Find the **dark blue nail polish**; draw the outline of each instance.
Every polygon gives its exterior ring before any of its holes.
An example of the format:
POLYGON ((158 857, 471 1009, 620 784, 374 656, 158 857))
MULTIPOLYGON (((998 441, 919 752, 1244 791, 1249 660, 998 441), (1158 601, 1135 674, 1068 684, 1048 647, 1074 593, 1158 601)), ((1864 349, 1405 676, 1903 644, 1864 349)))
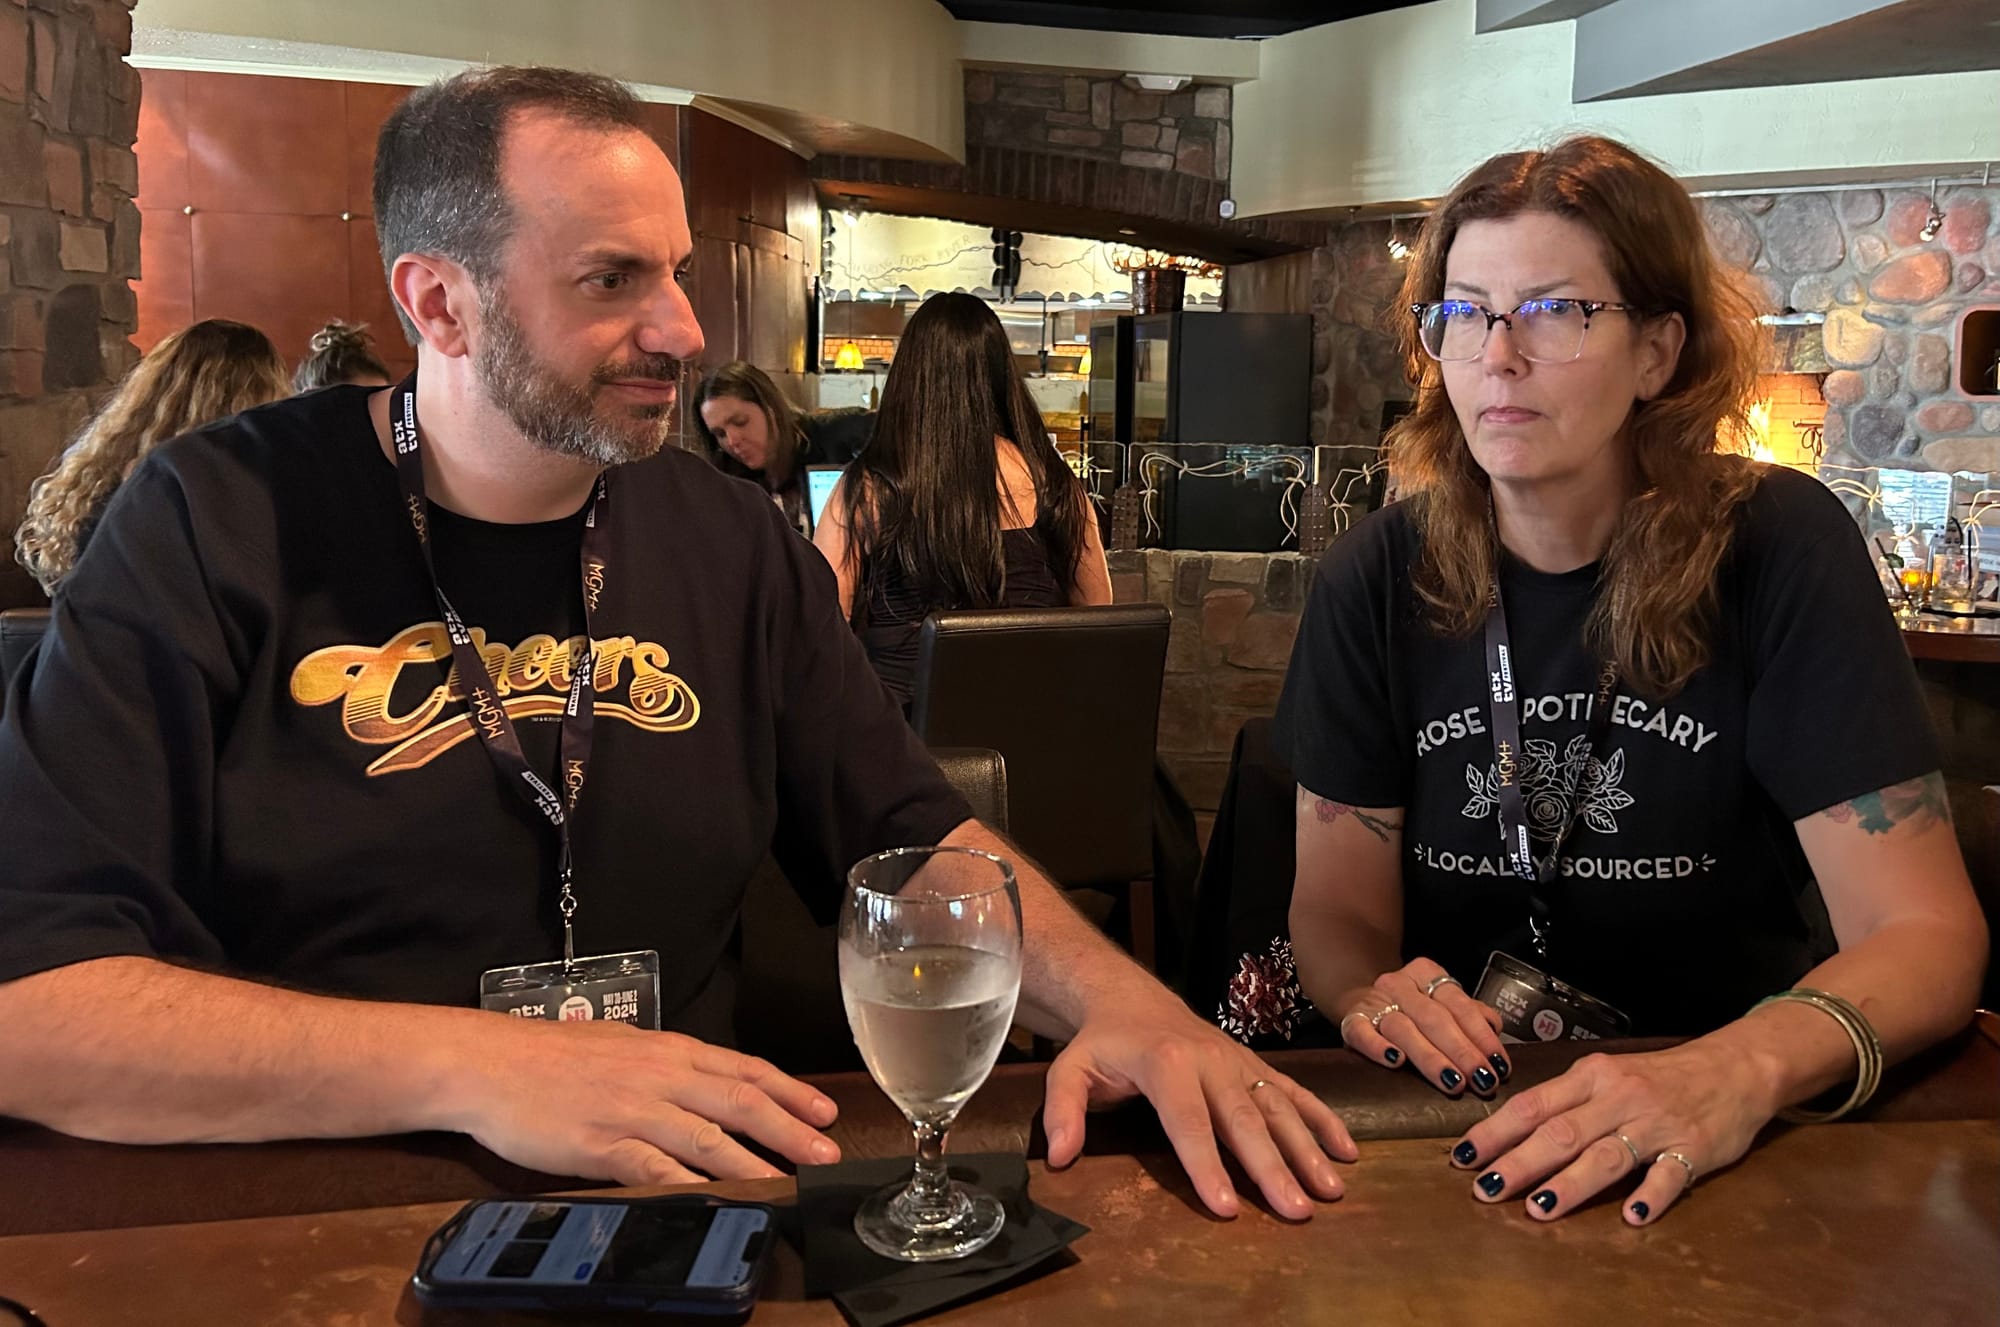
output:
POLYGON ((1490 1198, 1499 1196, 1505 1187, 1505 1179, 1496 1172, 1491 1171, 1479 1177, 1476 1182, 1479 1188, 1490 1198))
POLYGON ((1635 1217, 1642 1222, 1646 1220, 1650 1213, 1649 1205, 1643 1201, 1636 1201, 1630 1204, 1630 1210, 1635 1217))
POLYGON ((1401 1053, 1396 1047, 1390 1047, 1385 1050, 1384 1055, 1385 1062, 1391 1066, 1398 1065, 1401 1061, 1401 1053))
POLYGON ((1472 1076, 1472 1082, 1475 1089, 1483 1093, 1489 1093, 1495 1090, 1498 1081, 1493 1073, 1487 1069, 1483 1067, 1474 1070, 1472 1076))
POLYGON ((1453 1068, 1445 1068, 1440 1075, 1440 1082, 1447 1091, 1455 1091, 1459 1089, 1463 1081, 1462 1075, 1453 1068))
POLYGON ((1468 1141, 1463 1141, 1456 1146, 1452 1153, 1452 1159, 1458 1166, 1471 1166, 1477 1159, 1477 1150, 1473 1144, 1468 1141))
POLYGON ((1544 1189, 1533 1195, 1530 1200, 1533 1204, 1546 1214, 1552 1212, 1556 1205, 1558 1200, 1553 1191, 1544 1189))
POLYGON ((1506 1081, 1511 1075, 1511 1067, 1504 1057, 1496 1054, 1489 1057, 1489 1061, 1493 1066, 1501 1081, 1506 1081))

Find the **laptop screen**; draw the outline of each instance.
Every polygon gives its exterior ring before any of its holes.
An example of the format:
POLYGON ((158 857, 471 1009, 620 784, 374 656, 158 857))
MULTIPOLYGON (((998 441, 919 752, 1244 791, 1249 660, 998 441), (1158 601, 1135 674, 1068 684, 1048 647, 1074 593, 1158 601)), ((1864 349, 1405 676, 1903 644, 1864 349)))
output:
POLYGON ((844 467, 833 465, 808 466, 806 475, 811 518, 814 529, 818 529, 826 505, 835 487, 844 471, 844 467))

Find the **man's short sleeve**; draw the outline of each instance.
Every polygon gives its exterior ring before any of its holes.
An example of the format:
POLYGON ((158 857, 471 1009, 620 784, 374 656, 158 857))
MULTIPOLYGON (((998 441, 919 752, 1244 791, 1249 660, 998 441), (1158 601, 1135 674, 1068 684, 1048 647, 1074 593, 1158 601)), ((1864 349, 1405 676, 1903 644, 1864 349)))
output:
POLYGON ((229 696, 233 669, 193 542, 185 495, 170 471, 149 462, 120 488, 83 557, 57 595, 48 632, 10 687, 0 728, 0 982, 99 957, 138 955, 221 962, 222 950, 179 888, 207 869, 216 727, 229 696))
POLYGON ((783 692, 778 696, 778 830, 773 853, 806 902, 824 922, 836 916, 847 870, 861 858, 893 847, 933 845, 973 816, 969 804, 945 779, 873 669, 858 639, 840 616, 833 574, 820 552, 791 531, 779 527, 781 548, 773 593, 789 598, 789 612, 779 600, 781 624, 774 637, 783 692))

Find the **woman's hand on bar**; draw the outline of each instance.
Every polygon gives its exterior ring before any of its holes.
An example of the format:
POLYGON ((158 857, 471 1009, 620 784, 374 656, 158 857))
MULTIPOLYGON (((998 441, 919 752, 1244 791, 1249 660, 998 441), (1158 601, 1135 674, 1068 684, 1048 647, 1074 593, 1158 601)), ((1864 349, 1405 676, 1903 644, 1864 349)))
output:
POLYGON ((1705 1039, 1657 1052, 1586 1056, 1552 1081, 1520 1092, 1466 1134, 1452 1152, 1453 1165, 1476 1172, 1474 1196, 1488 1203, 1524 1197, 1529 1215, 1544 1221, 1562 1217, 1639 1171, 1645 1172, 1638 1188, 1624 1200, 1623 1218, 1632 1226, 1654 1222, 1701 1177, 1740 1160, 1776 1109, 1753 1067, 1725 1047, 1705 1039))
POLYGON ((1468 1085, 1480 1096, 1490 1097, 1512 1069, 1497 1033, 1501 1021, 1498 1011, 1474 999, 1434 961, 1420 957, 1394 971, 1382 974, 1369 986, 1341 1001, 1340 1031, 1345 1045, 1363 1058, 1393 1068, 1408 1063, 1430 1084, 1451 1097, 1461 1095, 1468 1085))
POLYGON ((818 1131, 834 1122, 837 1107, 823 1094, 760 1059, 673 1033, 653 1033, 614 1023, 566 1023, 496 1018, 489 1034, 468 1050, 472 1060, 454 1088, 463 1114, 453 1125, 514 1163, 551 1173, 649 1185, 780 1175, 731 1136, 740 1134, 801 1165, 837 1162, 839 1147, 818 1131))
POLYGON ((1047 1072, 1044 1118, 1050 1166, 1068 1166, 1082 1151, 1087 1107, 1111 1105, 1142 1094, 1152 1103, 1202 1202, 1219 1217, 1235 1217, 1240 1202, 1222 1161, 1218 1143, 1232 1152, 1275 1212, 1294 1221, 1312 1216, 1315 1201, 1335 1201, 1344 1189, 1333 1161, 1354 1162, 1358 1149, 1339 1118, 1321 1099, 1270 1067, 1241 1044, 1199 1018, 1162 990, 1160 995, 1085 1024, 1047 1072))

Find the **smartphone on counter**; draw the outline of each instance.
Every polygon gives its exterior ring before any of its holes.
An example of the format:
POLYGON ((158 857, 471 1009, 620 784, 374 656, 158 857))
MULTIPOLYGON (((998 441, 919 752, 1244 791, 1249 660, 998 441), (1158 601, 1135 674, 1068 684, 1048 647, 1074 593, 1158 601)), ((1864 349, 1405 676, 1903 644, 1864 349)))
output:
POLYGON ((592 1198, 478 1201, 465 1206, 429 1239, 411 1285, 417 1298, 427 1306, 580 1312, 606 1310, 737 1316, 749 1313, 767 1268, 776 1231, 774 1210, 766 1205, 726 1201, 698 1194, 648 1199, 592 1198))

